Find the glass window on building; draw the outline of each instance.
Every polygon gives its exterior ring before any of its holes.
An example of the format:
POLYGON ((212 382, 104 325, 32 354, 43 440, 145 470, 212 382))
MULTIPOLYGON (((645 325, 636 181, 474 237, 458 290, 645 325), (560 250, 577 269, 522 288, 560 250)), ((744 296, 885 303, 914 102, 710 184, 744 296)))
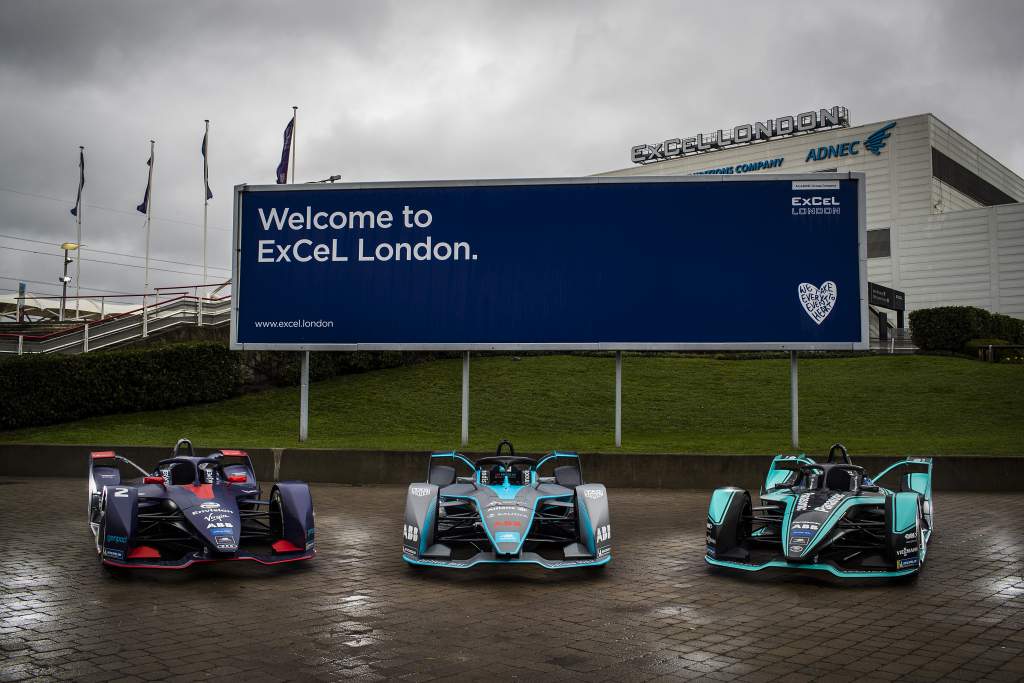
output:
POLYGON ((888 257, 891 255, 890 236, 890 228, 885 228, 881 229, 872 229, 867 231, 867 254, 868 258, 877 258, 888 257))

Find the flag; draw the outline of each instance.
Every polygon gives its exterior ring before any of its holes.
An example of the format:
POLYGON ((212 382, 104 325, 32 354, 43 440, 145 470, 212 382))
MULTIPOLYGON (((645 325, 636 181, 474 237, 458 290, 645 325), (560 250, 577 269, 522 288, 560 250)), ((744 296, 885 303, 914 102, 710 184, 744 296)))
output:
POLYGON ((213 198, 213 194, 210 188, 208 178, 208 159, 207 155, 208 151, 208 127, 203 138, 201 150, 204 166, 204 181, 206 192, 206 199, 208 200, 213 198))
POLYGON ((146 165, 149 167, 148 178, 143 202, 137 206, 137 209, 140 213, 147 214, 150 200, 151 187, 153 167, 154 157, 154 153, 151 148, 151 155, 146 165))
POLYGON ((84 147, 80 147, 80 180, 78 188, 76 203, 75 207, 70 210, 71 215, 77 217, 81 206, 81 199, 84 186, 84 147))
POLYGON ((276 184, 287 184, 289 159, 292 142, 292 137, 295 120, 294 114, 292 118, 285 128, 283 137, 284 141, 281 160, 276 170, 276 184))

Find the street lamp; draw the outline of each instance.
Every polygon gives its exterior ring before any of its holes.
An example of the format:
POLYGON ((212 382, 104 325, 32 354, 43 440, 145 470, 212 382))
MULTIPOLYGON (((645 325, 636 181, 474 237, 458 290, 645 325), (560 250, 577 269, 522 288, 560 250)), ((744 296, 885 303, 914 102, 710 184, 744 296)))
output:
POLYGON ((66 242, 60 245, 64 252, 64 258, 63 275, 58 279, 62 284, 62 292, 59 319, 62 323, 65 319, 65 309, 67 289, 67 285, 73 279, 68 274, 68 265, 75 260, 69 256, 69 252, 77 250, 81 245, 71 242, 66 242))

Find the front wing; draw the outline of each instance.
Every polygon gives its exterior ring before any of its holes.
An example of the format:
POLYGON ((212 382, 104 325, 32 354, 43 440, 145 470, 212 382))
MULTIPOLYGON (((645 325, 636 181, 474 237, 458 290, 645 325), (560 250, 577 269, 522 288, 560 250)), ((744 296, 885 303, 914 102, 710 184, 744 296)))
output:
POLYGON ((313 559, 316 553, 315 548, 308 551, 287 552, 270 555, 252 553, 241 551, 234 555, 222 557, 210 557, 199 550, 174 560, 163 560, 156 558, 132 558, 121 560, 108 557, 102 557, 102 563, 111 567, 137 569, 184 569, 196 564, 218 563, 236 561, 252 561, 264 565, 275 565, 313 559))
POLYGON ((565 560, 556 560, 545 558, 534 552, 523 552, 514 557, 505 557, 499 556, 492 552, 482 552, 467 559, 455 560, 420 558, 403 553, 403 560, 412 565, 464 569, 470 568, 480 564, 533 564, 549 569, 564 569, 601 566, 611 561, 611 553, 599 558, 589 558, 565 560))

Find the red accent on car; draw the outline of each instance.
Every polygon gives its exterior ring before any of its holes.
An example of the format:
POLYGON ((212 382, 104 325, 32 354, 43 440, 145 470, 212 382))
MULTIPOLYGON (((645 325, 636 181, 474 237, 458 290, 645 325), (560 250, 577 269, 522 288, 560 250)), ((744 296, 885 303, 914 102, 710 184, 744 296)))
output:
POLYGON ((137 546, 139 547, 132 548, 127 555, 127 559, 160 559, 160 553, 154 548, 147 546, 137 546))
POLYGON ((228 475, 228 481, 232 483, 243 483, 247 482, 247 475, 228 475))
POLYGON ((92 460, 99 459, 112 458, 116 457, 116 453, 113 451, 99 451, 97 452, 91 452, 90 455, 92 460))
POLYGON ((279 553, 303 551, 304 548, 295 545, 289 541, 283 539, 275 542, 272 545, 273 550, 279 553))
POLYGON ((143 480, 143 484, 163 484, 166 482, 162 476, 146 476, 143 480))
POLYGON ((221 449, 221 454, 228 456, 243 456, 247 455, 246 451, 231 449, 221 449))
POLYGON ((201 484, 199 485, 182 485, 182 488, 188 490, 198 498, 203 499, 214 499, 213 485, 209 484, 201 484))

